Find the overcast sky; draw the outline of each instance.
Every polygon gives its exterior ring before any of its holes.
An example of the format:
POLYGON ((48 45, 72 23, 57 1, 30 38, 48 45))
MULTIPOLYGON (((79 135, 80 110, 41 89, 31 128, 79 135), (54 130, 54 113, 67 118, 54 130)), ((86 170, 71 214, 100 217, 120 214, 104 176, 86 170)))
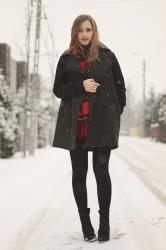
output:
MULTIPOLYGON (((98 26, 101 41, 116 53, 126 80, 130 79, 132 85, 137 97, 141 96, 142 88, 142 71, 141 67, 143 58, 145 59, 147 68, 146 73, 146 77, 147 93, 150 86, 154 86, 156 92, 162 92, 166 90, 165 58, 166 58, 166 0, 74 0, 70 1, 58 0, 43 0, 48 19, 54 38, 57 51, 59 55, 69 46, 71 27, 74 20, 79 14, 90 14, 95 20, 98 26), (133 52, 139 53, 140 56, 133 55, 133 52)), ((18 47, 23 47, 24 36, 25 8, 26 0, 0 0, 0 42, 8 42, 12 47, 12 54, 16 59, 20 57, 18 47)), ((48 61, 45 55, 44 46, 49 40, 46 22, 43 18, 42 23, 42 30, 41 53, 43 55, 40 66, 40 70, 43 74, 45 78, 49 77, 49 72, 48 61)), ((52 48, 50 42, 50 59, 54 59, 53 57, 55 52, 52 48)), ((51 86, 52 82, 50 81, 45 83, 51 86)))

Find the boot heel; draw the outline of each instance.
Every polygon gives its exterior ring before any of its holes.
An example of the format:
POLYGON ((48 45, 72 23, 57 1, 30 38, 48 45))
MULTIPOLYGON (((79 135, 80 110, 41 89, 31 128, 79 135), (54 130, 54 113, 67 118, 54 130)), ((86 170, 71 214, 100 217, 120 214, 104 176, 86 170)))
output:
POLYGON ((83 234, 84 238, 85 241, 89 241, 91 242, 96 240, 96 235, 95 235, 93 226, 92 226, 89 214, 90 212, 90 208, 86 208, 88 209, 83 213, 78 214, 80 215, 80 219, 82 227, 83 234))
POLYGON ((110 239, 110 231, 108 231, 106 232, 98 233, 98 241, 101 242, 109 241, 110 239))
POLYGON ((102 242, 110 240, 110 232, 109 219, 109 215, 102 214, 100 211, 100 210, 98 211, 100 215, 100 220, 98 232, 98 241, 101 242, 102 242))

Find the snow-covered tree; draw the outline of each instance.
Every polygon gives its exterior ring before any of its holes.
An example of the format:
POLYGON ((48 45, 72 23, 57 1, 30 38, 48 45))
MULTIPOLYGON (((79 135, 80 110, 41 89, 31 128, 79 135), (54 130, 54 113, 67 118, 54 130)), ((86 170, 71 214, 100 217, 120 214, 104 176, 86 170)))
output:
POLYGON ((50 143, 51 127, 51 121, 52 117, 51 112, 52 109, 48 101, 43 99, 43 100, 40 101, 40 105, 38 121, 38 147, 45 147, 50 143))
POLYGON ((153 86, 151 89, 150 87, 149 95, 146 99, 145 116, 146 132, 148 135, 149 128, 151 125, 152 124, 156 124, 158 123, 159 113, 159 103, 160 95, 156 96, 153 86))
POLYGON ((13 109, 12 111, 13 105, 10 93, 10 89, 6 81, 2 79, 0 79, 0 157, 3 158, 7 158, 13 155, 15 151, 15 142, 17 134, 17 128, 18 130, 17 124, 17 120, 13 115, 13 109))
POLYGON ((157 121, 158 116, 158 112, 157 114, 155 107, 156 103, 156 96, 153 88, 151 88, 149 92, 149 96, 146 100, 146 113, 145 111, 146 124, 148 125, 157 121))
POLYGON ((159 119, 158 117, 159 122, 162 126, 166 126, 166 94, 163 94, 160 99, 159 106, 158 115, 159 113, 159 119))

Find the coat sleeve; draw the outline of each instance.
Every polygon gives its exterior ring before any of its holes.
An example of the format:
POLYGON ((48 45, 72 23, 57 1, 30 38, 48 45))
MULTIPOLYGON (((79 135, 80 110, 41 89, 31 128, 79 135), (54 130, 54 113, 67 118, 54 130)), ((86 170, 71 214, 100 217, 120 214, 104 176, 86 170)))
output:
POLYGON ((71 82, 67 80, 66 79, 64 71, 65 67, 64 66, 64 58, 61 56, 58 62, 56 70, 55 78, 54 82, 53 91, 54 95, 59 98, 70 98, 76 95, 80 95, 81 94, 86 93, 86 92, 83 85, 83 80, 80 78, 79 78, 76 80, 71 82))
POLYGON ((115 83, 115 85, 117 93, 118 96, 121 109, 121 113, 122 113, 124 108, 126 105, 126 90, 124 78, 122 73, 120 65, 117 59, 117 58, 113 52, 113 75, 115 83))

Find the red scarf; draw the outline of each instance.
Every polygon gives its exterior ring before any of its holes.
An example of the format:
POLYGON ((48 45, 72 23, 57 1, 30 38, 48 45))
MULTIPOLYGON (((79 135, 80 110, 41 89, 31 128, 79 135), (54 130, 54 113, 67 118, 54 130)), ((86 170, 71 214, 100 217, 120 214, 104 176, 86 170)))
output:
MULTIPOLYGON (((89 113, 89 104, 88 100, 85 99, 80 105, 80 109, 78 114, 77 125, 76 137, 79 139, 83 139, 87 136, 88 132, 89 113)), ((80 60, 80 67, 84 72, 87 71, 90 65, 90 63, 84 60, 80 60)))

